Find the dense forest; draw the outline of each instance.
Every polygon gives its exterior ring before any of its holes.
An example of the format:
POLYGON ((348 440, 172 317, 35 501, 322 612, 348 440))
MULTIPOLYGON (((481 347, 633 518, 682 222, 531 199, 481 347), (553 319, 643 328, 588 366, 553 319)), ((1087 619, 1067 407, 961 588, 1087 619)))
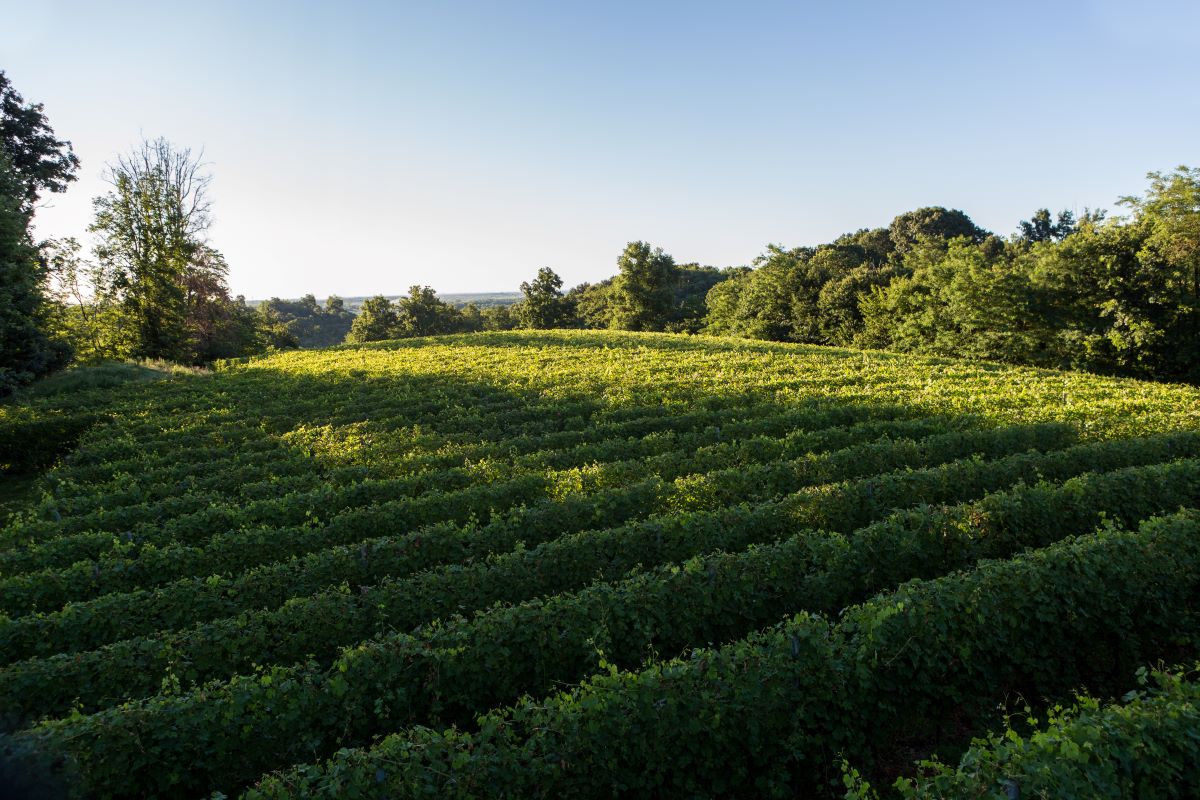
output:
POLYGON ((30 228, 40 196, 65 190, 81 166, 68 141, 57 138, 40 104, 27 103, 0 71, 0 396, 68 364, 154 358, 190 365, 284 349, 486 330, 578 328, 705 334, 960 357, 1190 382, 1200 381, 1200 169, 1151 172, 1145 193, 1119 199, 1123 214, 1036 211, 1007 237, 982 229, 962 211, 931 206, 900 214, 885 228, 865 228, 817 246, 768 246, 750 267, 717 268, 676 262, 668 253, 643 241, 630 242, 618 257, 616 276, 565 290, 561 277, 547 266, 520 287, 522 299, 512 305, 444 302, 429 286, 416 285, 395 301, 381 295, 365 299, 355 316, 339 298, 265 301, 254 307, 228 291, 228 263, 206 238, 211 219, 210 176, 199 155, 163 139, 145 140, 107 166, 108 193, 95 199, 90 255, 72 238, 35 242, 30 228))

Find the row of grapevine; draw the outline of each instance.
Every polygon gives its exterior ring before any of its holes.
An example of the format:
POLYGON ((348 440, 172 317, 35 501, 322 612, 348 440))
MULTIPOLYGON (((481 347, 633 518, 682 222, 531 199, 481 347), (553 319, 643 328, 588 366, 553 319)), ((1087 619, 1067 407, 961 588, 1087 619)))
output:
MULTIPOLYGON (((534 473, 491 484, 477 484, 463 489, 435 492, 383 503, 331 518, 323 527, 306 525, 286 531, 279 528, 236 530, 191 545, 184 540, 159 547, 154 543, 118 542, 96 561, 81 561, 68 568, 52 569, 0 578, 0 612, 15 616, 39 610, 52 610, 70 602, 113 592, 159 585, 184 575, 218 573, 363 539, 361 519, 386 512, 389 524, 402 530, 444 521, 464 522, 475 515, 485 515, 546 495, 550 482, 546 476, 534 473), (353 518, 355 525, 338 524, 353 518)), ((841 476, 836 469, 822 470, 823 463, 844 464, 858 475, 927 463, 923 445, 888 441, 861 456, 850 449, 825 458, 811 457, 766 466, 765 470, 728 469, 671 483, 661 503, 665 508, 678 509, 717 502, 721 496, 738 496, 747 491, 766 496, 841 476)), ((1071 429, 1054 424, 946 434, 929 446, 934 457, 946 460, 980 451, 992 455, 1023 450, 1040 444, 1055 447, 1071 441, 1071 429)), ((239 513, 235 508, 220 507, 212 511, 228 520, 239 513)), ((309 516, 312 508, 303 503, 291 513, 309 516)), ((183 531, 175 527, 176 539, 183 531)))
MULTIPOLYGON (((806 530, 775 545, 708 557, 576 593, 494 609, 472 620, 451 621, 411 635, 398 634, 349 649, 327 670, 317 663, 236 678, 225 685, 209 685, 178 698, 164 697, 45 730, 64 730, 65 740, 108 749, 137 729, 137 745, 156 749, 159 767, 211 764, 205 780, 250 778, 270 764, 330 752, 336 747, 363 743, 380 730, 429 721, 469 723, 476 712, 589 675, 603 658, 621 668, 636 667, 649 652, 677 653, 692 645, 733 639, 798 608, 831 613, 878 590, 921 575, 932 575, 1055 540, 1066 525, 1085 530, 1109 515, 1137 520, 1152 513, 1200 502, 1200 460, 1082 477, 1062 486, 1040 486, 989 496, 977 504, 945 510, 930 508, 904 513, 848 536, 806 530), (240 731, 215 752, 196 753, 194 744, 162 742, 149 732, 169 727, 168 719, 196 732, 195 741, 210 743, 217 727, 230 725, 240 731), (895 553, 894 560, 881 566, 876 553, 895 553)), ((684 558, 693 539, 741 548, 747 538, 711 524, 680 525, 664 545, 646 536, 626 538, 619 546, 591 550, 594 561, 564 558, 552 553, 531 553, 468 576, 492 576, 494 591, 532 583, 528 594, 548 594, 555 586, 541 574, 559 569, 565 583, 576 584, 591 564, 604 564, 642 543, 624 563, 656 563, 684 558)), ((393 603, 397 616, 406 598, 411 621, 441 616, 441 598, 464 599, 466 607, 487 608, 486 587, 471 597, 472 582, 452 573, 434 581, 419 575, 393 603), (423 614, 422 603, 434 603, 433 614, 423 614)), ((22 683, 3 677, 15 703, 22 692, 55 692, 55 684, 120 692, 120 683, 106 676, 128 679, 140 667, 111 660, 81 674, 17 671, 22 683)), ((301 646, 320 646, 320 627, 338 628, 338 610, 326 610, 301 646)), ((221 636, 213 636, 207 654, 192 653, 192 664, 223 658, 221 636)), ((735 531, 757 524, 749 511, 725 520, 735 531)), ((269 649, 270 635, 258 635, 250 642, 269 649)), ((271 663, 287 663, 275 652, 271 663)))
POLYGON ((1060 697, 1081 684, 1100 692, 1118 691, 1140 663, 1167 655, 1185 641, 1194 646, 1200 633, 1200 520, 1192 513, 1143 524, 1137 534, 1113 530, 1005 561, 988 562, 973 572, 913 584, 844 613, 837 624, 807 613, 727 648, 693 651, 687 658, 592 678, 577 690, 481 716, 474 732, 409 728, 367 751, 344 751, 325 765, 302 767, 265 779, 247 798, 438 796, 442 797, 588 797, 631 789, 658 796, 832 794, 833 767, 840 755, 863 763, 903 735, 931 731, 950 710, 970 718, 985 718, 1009 693, 1060 697))

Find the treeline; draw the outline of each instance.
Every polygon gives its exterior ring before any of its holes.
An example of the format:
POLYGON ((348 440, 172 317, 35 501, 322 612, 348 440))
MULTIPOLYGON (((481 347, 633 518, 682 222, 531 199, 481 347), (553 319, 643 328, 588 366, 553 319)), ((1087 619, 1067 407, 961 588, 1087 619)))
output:
POLYGON ((1044 208, 1019 225, 1017 233, 1005 239, 979 228, 961 212, 929 207, 900 216, 887 229, 862 230, 817 247, 770 248, 754 268, 709 293, 705 332, 785 341, 874 348, 941 356, 964 357, 1048 367, 1077 368, 1147 378, 1200 382, 1200 170, 1181 167, 1169 174, 1152 173, 1146 194, 1121 199, 1129 215, 1109 219, 1104 212, 1085 212, 1078 221, 1068 211, 1053 217, 1044 208))
POLYGON ((412 286, 407 296, 393 302, 381 295, 366 300, 345 341, 355 343, 397 338, 489 330, 576 328, 699 333, 705 327, 707 295, 714 286, 745 269, 719 269, 695 264, 677 265, 671 256, 643 241, 629 243, 618 259, 618 275, 596 284, 585 283, 564 292, 562 278, 550 268, 543 266, 532 280, 521 284, 522 299, 514 304, 489 306, 482 309, 472 302, 459 309, 439 299, 430 287, 412 286))

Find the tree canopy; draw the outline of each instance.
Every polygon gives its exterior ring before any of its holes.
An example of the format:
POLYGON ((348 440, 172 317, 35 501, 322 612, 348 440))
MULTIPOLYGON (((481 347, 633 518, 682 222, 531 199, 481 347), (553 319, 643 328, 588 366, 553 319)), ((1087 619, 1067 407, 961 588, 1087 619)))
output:
POLYGON ((4 72, 0 70, 0 145, 8 159, 8 168, 16 174, 20 185, 19 193, 27 210, 33 207, 42 192, 64 192, 69 183, 75 180, 80 163, 69 141, 59 139, 51 128, 42 104, 27 103, 20 93, 15 90, 4 72))

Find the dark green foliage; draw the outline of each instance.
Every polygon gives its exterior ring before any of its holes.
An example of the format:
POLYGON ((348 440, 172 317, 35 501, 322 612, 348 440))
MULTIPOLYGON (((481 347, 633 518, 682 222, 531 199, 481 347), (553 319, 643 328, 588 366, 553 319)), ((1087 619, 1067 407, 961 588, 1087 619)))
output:
MULTIPOLYGON (((898 795, 908 799, 969 797, 1007 800, 1013 796, 1160 800, 1192 798, 1200 777, 1200 685, 1195 672, 1150 672, 1138 671, 1139 688, 1126 694, 1119 703, 1106 704, 1096 697, 1079 696, 1070 707, 1053 706, 1044 723, 1030 715, 1003 731, 976 742, 955 768, 934 760, 921 763, 922 777, 897 782, 898 795)), ((851 779, 852 798, 878 797, 864 782, 851 779)))
POLYGON ((551 268, 545 267, 540 269, 533 282, 523 282, 520 287, 525 299, 514 309, 522 327, 536 329, 545 329, 567 327, 571 317, 570 303, 566 300, 562 292, 563 281, 551 268))
POLYGON ((1200 170, 1180 166, 1172 173, 1151 173, 1147 195, 1122 199, 1133 212, 1129 218, 1106 220, 1103 212, 1086 212, 1079 221, 1067 210, 1053 218, 1044 208, 1020 224, 1020 233, 1007 243, 975 226, 962 212, 927 207, 898 216, 888 229, 861 230, 815 248, 769 247, 753 269, 715 286, 707 296, 706 332, 762 339, 873 348, 1054 367, 1079 368, 1149 378, 1200 382, 1200 170))
POLYGON ((1028 221, 1020 221, 1019 226, 1019 240, 1030 244, 1049 241, 1060 241, 1077 229, 1074 214, 1068 210, 1060 211, 1057 216, 1057 221, 1053 219, 1048 209, 1043 208, 1036 211, 1028 221))
POLYGON ((62 192, 75 177, 79 163, 69 143, 56 138, 45 117, 41 104, 27 104, 15 90, 4 72, 0 70, 0 398, 10 394, 19 387, 66 364, 72 354, 67 344, 50 336, 52 311, 46 295, 47 266, 32 241, 29 229, 35 204, 42 191, 62 192))
POLYGON ((103 415, 83 412, 47 414, 34 416, 18 413, 11 414, 0 420, 0 474, 37 474, 49 468, 58 458, 72 449, 84 433, 102 419, 103 415))
POLYGON ((1012 360, 1028 363, 1046 363, 1053 360, 1051 349, 1053 332, 1044 319, 1044 311, 1052 304, 1045 292, 1034 286, 1027 272, 1013 267, 1012 254, 989 255, 986 248, 958 238, 946 246, 920 246, 904 262, 911 275, 896 277, 890 284, 878 287, 860 302, 864 326, 856 342, 867 346, 947 356, 960 356, 999 361, 1012 360))
POLYGON ((866 323, 857 344, 902 351, 1061 367, 1075 367, 1142 377, 1200 381, 1200 171, 1181 168, 1169 175, 1151 174, 1151 187, 1144 198, 1126 198, 1134 213, 1129 219, 1104 220, 1101 215, 1086 215, 1078 224, 1063 215, 1051 226, 1048 214, 1037 215, 1022 238, 1004 247, 959 237, 947 246, 914 246, 903 261, 906 274, 874 290, 859 303, 866 323))
POLYGON ((817 344, 849 344, 861 328, 861 316, 858 309, 859 298, 873 286, 884 284, 894 276, 896 270, 876 265, 873 251, 856 244, 835 244, 812 248, 784 249, 773 245, 756 261, 757 269, 736 274, 733 279, 716 285, 708 296, 707 331, 711 333, 817 344))
POLYGON ((663 329, 671 332, 698 333, 703 326, 706 312, 706 299, 710 289, 735 274, 736 270, 720 270, 713 267, 693 263, 676 266, 676 286, 673 292, 672 310, 663 329))
POLYGON ((926 207, 899 215, 892 222, 889 228, 889 236, 896 252, 903 255, 923 243, 947 242, 955 238, 963 237, 975 243, 980 243, 988 236, 988 232, 976 226, 966 214, 958 210, 949 210, 942 207, 926 207))
POLYGON ((21 186, 18 196, 24 209, 29 212, 43 191, 58 193, 65 191, 68 184, 75 179, 80 164, 72 149, 71 142, 57 139, 45 116, 42 104, 27 104, 24 99, 14 88, 4 72, 0 70, 0 149, 19 179, 21 186))
POLYGON ((410 727, 368 751, 343 751, 326 765, 303 767, 264 780, 248 797, 393 796, 397 793, 448 796, 592 797, 599 786, 615 793, 626 787, 660 796, 721 795, 788 796, 830 793, 834 760, 839 754, 857 760, 901 737, 930 732, 951 708, 963 719, 986 720, 997 701, 1018 690, 1033 696, 1061 696, 1080 683, 1111 691, 1142 662, 1200 637, 1196 602, 1200 561, 1197 517, 1192 513, 1146 523, 1137 534, 1111 530, 937 580, 917 581, 843 613, 836 625, 819 615, 802 614, 774 628, 718 650, 700 649, 683 659, 657 663, 638 672, 612 671, 589 679, 577 690, 481 716, 473 733, 410 727))
POLYGON ((361 343, 391 339, 409 338, 483 330, 484 318, 477 308, 470 306, 464 310, 456 308, 440 300, 431 288, 413 285, 406 296, 393 303, 381 295, 370 298, 364 302, 346 337, 347 343, 361 343))
POLYGON ((397 326, 397 314, 392 302, 382 295, 377 295, 364 301, 345 338, 346 343, 356 343, 387 340, 396 336, 397 326))
POLYGON ((296 301, 273 298, 259 305, 283 326, 295 339, 300 348, 316 348, 333 346, 344 342, 356 316, 346 309, 343 300, 336 296, 330 296, 323 307, 311 293, 296 301))
POLYGON ((643 241, 629 242, 617 261, 619 270, 611 285, 609 326, 616 329, 638 331, 659 331, 664 329, 671 314, 675 289, 678 279, 677 268, 671 256, 643 241))
POLYGON ((11 168, 6 156, 0 151, 0 398, 38 377, 66 364, 70 353, 65 344, 52 341, 47 334, 49 311, 43 288, 46 275, 45 267, 29 237, 30 214, 25 207, 22 182, 11 168))
POLYGON ((492 331, 502 331, 513 330, 520 327, 520 320, 516 311, 517 305, 492 305, 481 310, 480 315, 483 330, 492 331))

